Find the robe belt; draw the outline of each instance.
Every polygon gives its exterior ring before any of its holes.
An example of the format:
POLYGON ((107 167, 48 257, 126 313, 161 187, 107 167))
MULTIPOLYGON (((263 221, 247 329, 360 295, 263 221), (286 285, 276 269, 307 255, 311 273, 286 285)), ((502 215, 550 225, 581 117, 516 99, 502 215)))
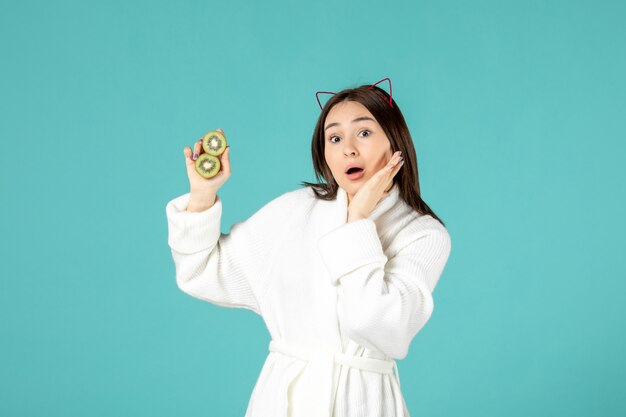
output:
POLYGON ((306 411, 308 417, 323 417, 332 415, 340 374, 341 366, 352 367, 367 371, 393 375, 394 369, 398 386, 400 386, 399 373, 395 360, 387 360, 350 355, 339 351, 316 349, 300 346, 296 346, 283 340, 270 340, 269 351, 283 354, 308 363, 300 377, 299 384, 303 384, 300 390, 306 398, 305 403, 300 407, 306 411), (341 365, 336 368, 335 364, 341 365))

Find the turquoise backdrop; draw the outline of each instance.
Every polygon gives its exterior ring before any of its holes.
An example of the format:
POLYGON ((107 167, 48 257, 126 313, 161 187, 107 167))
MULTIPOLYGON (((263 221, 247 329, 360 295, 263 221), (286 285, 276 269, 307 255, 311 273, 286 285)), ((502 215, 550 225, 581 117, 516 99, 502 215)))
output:
POLYGON ((231 143, 232 176, 220 191, 224 206, 223 233, 281 194, 314 179, 310 151, 311 134, 320 110, 314 94, 392 78, 393 93, 415 140, 424 199, 445 222, 452 238, 451 256, 434 294, 436 308, 430 321, 414 339, 407 357, 398 363, 404 395, 413 417, 624 416, 626 366, 624 232, 624 193, 626 142, 626 2, 617 1, 326 1, 42 1, 1 2, 0 8, 0 134, 1 238, 0 303, 0 416, 242 416, 268 350, 269 335, 261 318, 248 310, 222 308, 193 298, 178 290, 167 235, 165 203, 189 190, 182 150, 209 130, 222 127, 231 143))

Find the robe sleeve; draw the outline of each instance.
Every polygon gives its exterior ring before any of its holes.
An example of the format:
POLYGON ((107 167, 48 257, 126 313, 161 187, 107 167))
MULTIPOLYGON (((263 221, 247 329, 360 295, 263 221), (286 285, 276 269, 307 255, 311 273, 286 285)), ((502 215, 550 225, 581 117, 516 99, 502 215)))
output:
POLYGON ((188 193, 169 201, 166 206, 166 214, 168 222, 168 242, 175 265, 177 286, 184 292, 194 297, 216 305, 231 308, 245 308, 261 315, 261 310, 257 297, 262 285, 262 278, 273 246, 276 242, 277 231, 282 223, 280 211, 283 198, 279 197, 269 202, 245 221, 233 224, 228 234, 220 233, 222 201, 218 194, 213 206, 202 212, 187 212, 190 194, 188 193))
POLYGON ((380 351, 392 358, 403 359, 407 354, 412 339, 430 318, 434 307, 432 293, 448 259, 451 248, 451 240, 446 228, 438 222, 419 226, 409 232, 402 230, 397 236, 403 243, 390 259, 385 255, 373 220, 366 218, 344 224, 321 237, 318 242, 319 251, 331 278, 331 284, 337 286, 338 296, 338 316, 343 329, 352 340, 367 348, 380 351))

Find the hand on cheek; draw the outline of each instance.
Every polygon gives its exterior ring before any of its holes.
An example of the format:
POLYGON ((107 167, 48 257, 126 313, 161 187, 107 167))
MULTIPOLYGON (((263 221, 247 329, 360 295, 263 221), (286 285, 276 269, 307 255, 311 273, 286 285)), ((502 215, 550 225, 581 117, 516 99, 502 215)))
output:
POLYGON ((362 219, 367 217, 383 196, 386 196, 393 185, 393 179, 403 165, 403 160, 398 150, 386 164, 369 178, 356 193, 351 200, 348 209, 348 222, 362 219))

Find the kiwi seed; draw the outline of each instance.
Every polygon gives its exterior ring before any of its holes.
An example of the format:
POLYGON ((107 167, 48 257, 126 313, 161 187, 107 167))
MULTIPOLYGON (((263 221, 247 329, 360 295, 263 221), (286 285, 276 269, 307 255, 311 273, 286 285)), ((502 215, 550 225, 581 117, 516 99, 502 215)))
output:
POLYGON ((210 155, 217 156, 221 155, 225 150, 227 146, 227 143, 225 135, 219 131, 213 130, 204 135, 202 139, 202 146, 205 152, 210 155))
POLYGON ((219 172, 221 165, 219 158, 215 156, 206 153, 202 153, 195 162, 195 168, 198 173, 203 177, 208 179, 213 177, 219 172))

